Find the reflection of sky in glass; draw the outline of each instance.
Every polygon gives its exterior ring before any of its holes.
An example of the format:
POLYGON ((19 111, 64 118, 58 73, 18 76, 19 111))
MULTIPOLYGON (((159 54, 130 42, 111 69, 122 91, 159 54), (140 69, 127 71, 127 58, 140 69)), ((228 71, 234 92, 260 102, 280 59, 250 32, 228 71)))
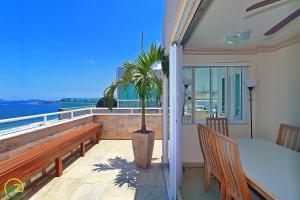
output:
MULTIPOLYGON (((136 93, 134 86, 131 84, 126 88, 128 89, 122 88, 118 88, 118 92, 117 90, 118 96, 118 100, 139 100, 139 98, 136 93)), ((118 67, 117 70, 117 79, 120 79, 124 74, 124 68, 122 67, 118 67)), ((156 90, 151 92, 151 99, 148 100, 155 101, 157 97, 157 92, 156 90)), ((156 70, 154 71, 156 75, 156 76, 160 78, 161 77, 160 70, 156 70)))
POLYGON ((245 122, 245 84, 243 84, 245 77, 246 67, 196 67, 190 68, 186 67, 183 72, 183 76, 184 82, 193 79, 193 70, 195 74, 194 84, 195 83, 194 93, 192 86, 188 87, 185 91, 188 97, 191 93, 192 101, 185 99, 184 114, 184 123, 197 123, 204 122, 207 116, 228 117, 231 122, 245 122), (210 87, 212 91, 210 93, 210 87), (194 103, 194 108, 192 104, 192 103, 194 103))
POLYGON ((196 93, 201 92, 209 92, 209 77, 210 73, 209 68, 196 68, 195 71, 195 91, 196 93))
POLYGON ((212 92, 215 93, 221 90, 221 82, 222 78, 226 77, 225 76, 225 69, 227 68, 221 67, 217 67, 219 68, 214 68, 210 69, 212 70, 212 92))

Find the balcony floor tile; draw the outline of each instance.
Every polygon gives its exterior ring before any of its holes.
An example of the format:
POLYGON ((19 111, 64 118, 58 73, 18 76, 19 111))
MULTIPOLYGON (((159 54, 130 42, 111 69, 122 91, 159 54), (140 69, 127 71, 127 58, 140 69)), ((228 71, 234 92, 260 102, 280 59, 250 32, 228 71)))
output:
POLYGON ((62 176, 53 179, 33 195, 30 199, 33 200, 62 200, 60 199, 69 200, 83 199, 92 200, 127 200, 133 199, 137 200, 144 199, 154 200, 159 199, 168 199, 165 181, 161 166, 162 144, 160 140, 155 141, 155 145, 153 155, 153 163, 150 169, 140 169, 135 166, 131 140, 102 140, 99 144, 95 145, 87 151, 85 156, 79 158, 64 170, 62 176))

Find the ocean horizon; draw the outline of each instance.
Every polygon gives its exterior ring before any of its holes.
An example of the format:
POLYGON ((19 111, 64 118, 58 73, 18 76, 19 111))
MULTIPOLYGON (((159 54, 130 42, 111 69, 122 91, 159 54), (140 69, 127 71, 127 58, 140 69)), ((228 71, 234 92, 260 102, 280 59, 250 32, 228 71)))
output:
MULTIPOLYGON (((60 108, 76 108, 91 107, 95 107, 97 103, 75 102, 63 102, 59 101, 29 100, 16 100, 12 101, 0 101, 0 120, 5 119, 35 115, 49 113, 58 112, 60 108)), ((43 121, 43 118, 34 118, 36 119, 31 119, 0 124, 0 131, 26 125, 43 121)), ((48 120, 52 120, 57 119, 57 115, 53 115, 48 118, 48 120)))

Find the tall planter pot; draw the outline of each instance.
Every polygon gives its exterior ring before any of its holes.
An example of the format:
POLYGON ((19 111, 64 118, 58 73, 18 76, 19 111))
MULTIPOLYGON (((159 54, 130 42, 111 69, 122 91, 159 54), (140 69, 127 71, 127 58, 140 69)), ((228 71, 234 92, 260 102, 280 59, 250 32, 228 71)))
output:
POLYGON ((155 135, 154 131, 151 131, 147 134, 139 132, 134 132, 132 136, 132 143, 134 155, 135 162, 137 167, 142 168, 146 168, 150 167, 152 158, 153 150, 154 145, 155 135))

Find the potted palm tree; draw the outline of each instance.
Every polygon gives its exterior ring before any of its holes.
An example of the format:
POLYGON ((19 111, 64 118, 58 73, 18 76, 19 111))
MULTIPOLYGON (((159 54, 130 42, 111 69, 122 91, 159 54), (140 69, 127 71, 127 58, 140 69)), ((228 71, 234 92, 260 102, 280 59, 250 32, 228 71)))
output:
POLYGON ((154 64, 160 61, 164 58, 164 51, 160 46, 158 47, 154 44, 152 44, 148 52, 142 51, 136 60, 132 62, 127 61, 122 64, 125 70, 124 75, 118 80, 114 82, 104 91, 105 104, 112 110, 114 94, 116 89, 121 87, 122 88, 127 89, 129 85, 133 85, 136 93, 140 100, 141 104, 141 128, 133 133, 132 138, 132 142, 135 161, 137 167, 146 168, 150 166, 152 157, 155 135, 154 131, 150 130, 146 128, 145 104, 151 97, 153 91, 157 91, 157 101, 159 101, 162 91, 162 81, 157 77, 152 68, 154 64))

